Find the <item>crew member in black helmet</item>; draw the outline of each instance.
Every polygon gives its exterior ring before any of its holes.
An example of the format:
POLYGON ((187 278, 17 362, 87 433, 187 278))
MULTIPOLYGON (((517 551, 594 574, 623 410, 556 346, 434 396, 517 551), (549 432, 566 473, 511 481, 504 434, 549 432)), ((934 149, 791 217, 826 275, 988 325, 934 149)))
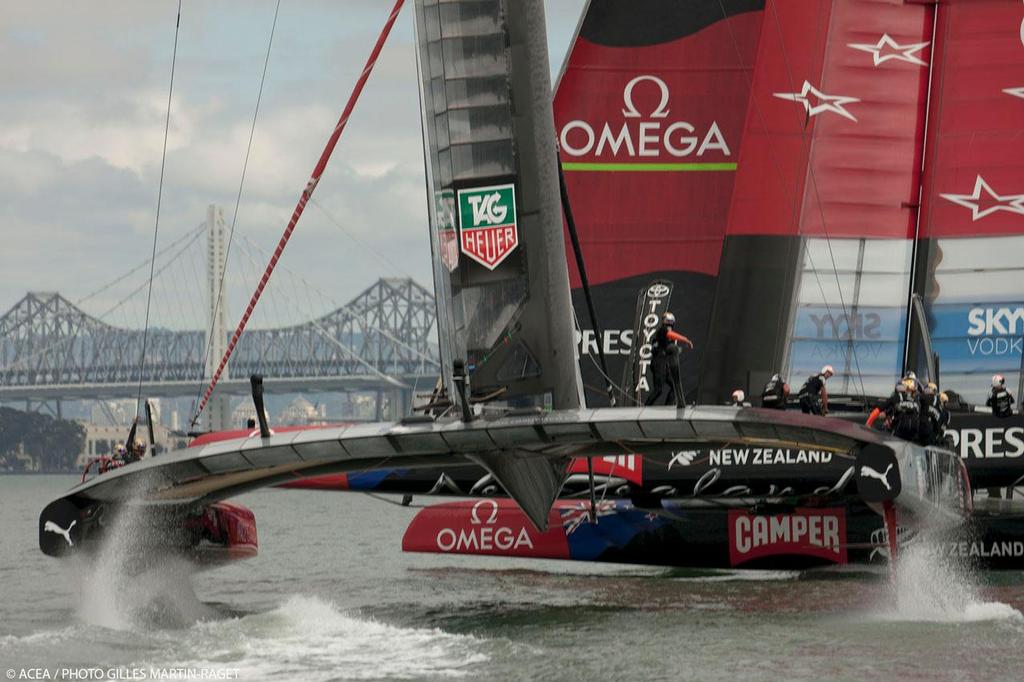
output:
POLYGON ((806 414, 828 415, 828 398, 826 384, 827 379, 834 375, 834 368, 830 365, 825 365, 819 373, 810 377, 800 389, 799 398, 802 411, 806 414))
POLYGON ((916 442, 920 436, 921 400, 918 395, 916 379, 907 377, 897 383, 894 391, 888 400, 885 409, 892 434, 899 438, 916 442))
POLYGON ((939 394, 937 385, 933 382, 928 382, 924 387, 920 398, 921 408, 919 445, 944 445, 944 432, 950 421, 950 414, 946 404, 948 398, 945 393, 939 394))
POLYGON ((680 376, 678 356, 679 350, 677 343, 683 343, 693 348, 692 342, 686 337, 674 331, 675 317, 671 312, 665 312, 662 317, 662 322, 652 339, 652 358, 651 365, 653 377, 653 386, 645 404, 650 405, 661 404, 683 406, 684 400, 680 383, 680 376))
POLYGON ((776 373, 771 378, 765 386, 761 396, 762 407, 766 408, 786 410, 786 401, 790 393, 790 389, 788 384, 782 380, 780 374, 776 373))
POLYGON ((1012 416, 1013 410, 1014 398, 1005 387, 1005 378, 1001 375, 996 374, 992 378, 992 386, 990 394, 985 404, 992 409, 992 414, 997 417, 1003 418, 1012 416))

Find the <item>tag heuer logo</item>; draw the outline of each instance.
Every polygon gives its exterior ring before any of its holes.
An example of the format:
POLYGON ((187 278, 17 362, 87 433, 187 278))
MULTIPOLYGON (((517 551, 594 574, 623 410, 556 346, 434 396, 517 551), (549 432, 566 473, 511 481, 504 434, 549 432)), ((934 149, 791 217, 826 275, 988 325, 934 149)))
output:
POLYGON ((455 228, 454 205, 454 193, 450 189, 434 192, 435 206, 435 216, 438 233, 438 244, 441 260, 449 272, 453 272, 458 267, 459 249, 455 228))
POLYGON ((518 244, 514 184, 507 184, 486 187, 458 190, 458 207, 460 223, 460 243, 462 252, 488 269, 493 270, 508 257, 518 244))

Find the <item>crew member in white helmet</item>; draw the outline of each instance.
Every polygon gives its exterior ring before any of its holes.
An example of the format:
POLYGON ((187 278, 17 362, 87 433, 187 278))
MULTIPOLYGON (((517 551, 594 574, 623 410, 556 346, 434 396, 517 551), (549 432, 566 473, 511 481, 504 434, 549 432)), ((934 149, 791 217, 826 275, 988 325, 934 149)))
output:
POLYGON ((991 391, 986 403, 992 410, 992 414, 997 417, 1003 418, 1012 416, 1013 412, 1012 406, 1015 402, 1013 397, 1005 387, 1005 378, 1001 375, 997 374, 992 377, 991 387, 991 391))
POLYGON ((835 374, 833 367, 829 365, 825 365, 818 374, 811 376, 800 389, 799 398, 801 409, 805 414, 828 415, 828 397, 826 385, 826 381, 835 374))

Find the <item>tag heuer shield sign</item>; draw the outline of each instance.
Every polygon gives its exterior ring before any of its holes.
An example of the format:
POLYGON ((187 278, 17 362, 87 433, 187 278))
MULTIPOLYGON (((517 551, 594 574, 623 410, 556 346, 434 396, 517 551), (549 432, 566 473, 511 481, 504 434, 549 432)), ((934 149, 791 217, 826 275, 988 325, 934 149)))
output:
POLYGON ((458 190, 458 203, 461 251, 475 261, 493 271, 518 245, 514 184, 507 184, 458 190))
POLYGON ((450 190, 443 190, 434 193, 435 205, 435 216, 438 233, 438 243, 441 260, 449 272, 453 272, 458 267, 459 247, 455 228, 454 203, 454 193, 450 190))

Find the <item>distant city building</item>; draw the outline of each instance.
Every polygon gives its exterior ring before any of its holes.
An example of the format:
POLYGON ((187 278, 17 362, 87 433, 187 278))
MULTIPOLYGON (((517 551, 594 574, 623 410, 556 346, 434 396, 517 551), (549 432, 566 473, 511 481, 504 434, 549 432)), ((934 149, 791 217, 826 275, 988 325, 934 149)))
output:
MULTIPOLYGON (((98 456, 111 455, 115 446, 119 443, 125 443, 129 433, 128 426, 122 425, 114 426, 80 422, 86 431, 86 436, 84 449, 75 462, 77 467, 84 467, 92 457, 98 456)), ((159 453, 186 447, 188 439, 173 432, 162 424, 156 423, 154 427, 155 451, 159 453)), ((152 454, 148 441, 148 430, 144 425, 140 425, 135 436, 146 442, 147 446, 147 455, 152 454)))
MULTIPOLYGON (((315 406, 309 401, 302 397, 298 397, 279 414, 275 423, 282 425, 296 425, 321 424, 326 421, 326 406, 322 404, 315 406)), ((255 411, 252 416, 255 417, 255 411)))

